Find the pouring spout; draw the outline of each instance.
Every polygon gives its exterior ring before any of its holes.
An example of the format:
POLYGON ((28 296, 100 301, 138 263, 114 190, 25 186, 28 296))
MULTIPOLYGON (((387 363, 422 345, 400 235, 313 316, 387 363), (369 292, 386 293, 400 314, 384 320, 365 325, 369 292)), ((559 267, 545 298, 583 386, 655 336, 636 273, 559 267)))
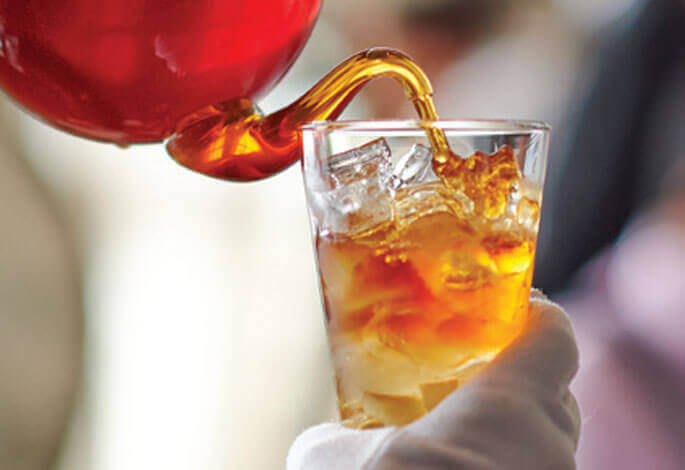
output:
MULTIPOLYGON (((191 169, 214 177, 235 181, 252 181, 268 177, 281 171, 300 159, 302 154, 299 128, 304 124, 315 121, 336 119, 366 83, 380 77, 390 77, 399 82, 421 118, 427 121, 438 120, 432 98, 432 87, 427 77, 414 61, 401 51, 389 48, 372 48, 353 55, 335 68, 294 103, 270 115, 265 117, 251 101, 246 99, 233 100, 207 108, 189 117, 179 127, 180 131, 173 136, 167 144, 167 150, 177 162, 191 169)), ((442 148, 440 133, 428 134, 435 148, 442 148)))

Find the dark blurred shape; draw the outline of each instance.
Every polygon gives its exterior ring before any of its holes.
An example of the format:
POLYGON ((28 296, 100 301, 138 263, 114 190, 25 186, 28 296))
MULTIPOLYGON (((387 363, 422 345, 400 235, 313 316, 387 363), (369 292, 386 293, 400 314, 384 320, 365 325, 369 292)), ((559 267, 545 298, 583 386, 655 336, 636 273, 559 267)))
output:
POLYGON ((14 149, 7 144, 18 130, 0 113, 0 198, 0 470, 46 470, 54 467, 72 409, 80 379, 83 338, 83 322, 78 264, 65 223, 41 186, 14 149))
MULTIPOLYGON (((577 456, 579 468, 599 469, 607 468, 681 470, 685 461, 685 448, 682 444, 682 431, 685 427, 685 408, 681 400, 685 392, 685 343, 681 340, 685 326, 685 292, 682 288, 685 277, 685 172, 680 172, 681 191, 668 191, 654 204, 632 221, 614 246, 604 251, 585 268, 576 288, 569 291, 560 299, 572 317, 581 353, 581 368, 573 386, 585 419, 577 456)), ((685 84, 685 66, 680 77, 685 84)), ((685 104, 684 92, 679 103, 685 104)))
POLYGON ((512 2, 508 0, 445 0, 441 1, 427 1, 417 2, 406 10, 404 20, 406 24, 420 30, 438 31, 451 35, 457 39, 468 38, 473 39, 482 36, 509 12, 512 2))
POLYGON ((594 79, 585 105, 573 116, 574 128, 567 136, 558 132, 564 153, 552 158, 544 207, 536 284, 551 292, 572 287, 559 298, 573 318, 581 353, 581 367, 574 386, 585 419, 577 456, 579 468, 598 469, 608 468, 676 470, 683 468, 685 449, 682 444, 685 413, 681 398, 685 392, 685 344, 682 340, 685 314, 683 287, 685 263, 685 52, 685 2, 677 0, 655 0, 639 4, 598 41, 594 79))
MULTIPOLYGON (((545 195, 535 285, 550 293, 564 289, 578 269, 603 248, 615 240, 632 214, 656 195, 669 169, 685 147, 682 136, 682 120, 678 123, 677 109, 664 107, 674 90, 670 84, 679 64, 685 59, 685 3, 677 0, 659 0, 645 3, 640 10, 633 9, 598 40, 594 80, 584 105, 571 119, 571 132, 566 136, 556 133, 556 156, 553 149, 545 195), (670 109, 671 116, 659 116, 664 109, 670 109), (658 126, 670 126, 671 133, 658 126)), ((685 82, 673 86, 685 87, 685 82)))

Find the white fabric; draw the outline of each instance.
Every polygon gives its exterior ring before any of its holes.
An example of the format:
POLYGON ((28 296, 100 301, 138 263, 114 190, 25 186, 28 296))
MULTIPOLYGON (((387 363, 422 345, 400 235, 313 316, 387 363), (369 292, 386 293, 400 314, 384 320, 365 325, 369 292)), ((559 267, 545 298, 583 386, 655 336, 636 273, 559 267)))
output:
POLYGON ((327 423, 311 428, 298 437, 291 448, 287 463, 287 470, 314 470, 459 469, 503 469, 512 470, 547 469, 562 470, 575 468, 574 456, 579 434, 580 418, 577 402, 569 390, 569 384, 578 368, 578 355, 571 324, 562 309, 548 300, 540 292, 532 292, 529 321, 521 336, 507 348, 478 376, 452 394, 425 417, 405 427, 362 431, 347 429, 338 424, 327 423))

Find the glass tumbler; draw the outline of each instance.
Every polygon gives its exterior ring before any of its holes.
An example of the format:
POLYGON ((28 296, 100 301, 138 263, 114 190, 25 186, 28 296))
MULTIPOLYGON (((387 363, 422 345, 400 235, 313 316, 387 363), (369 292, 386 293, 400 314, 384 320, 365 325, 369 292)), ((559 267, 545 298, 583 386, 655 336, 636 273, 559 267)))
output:
POLYGON ((315 122, 302 128, 304 178, 329 343, 335 375, 342 424, 358 429, 408 424, 426 413, 483 367, 519 333, 527 315, 549 139, 549 127, 543 123, 512 121, 442 121, 430 123, 409 121, 339 122, 315 122), (425 132, 429 124, 444 131, 454 156, 439 170, 425 132))

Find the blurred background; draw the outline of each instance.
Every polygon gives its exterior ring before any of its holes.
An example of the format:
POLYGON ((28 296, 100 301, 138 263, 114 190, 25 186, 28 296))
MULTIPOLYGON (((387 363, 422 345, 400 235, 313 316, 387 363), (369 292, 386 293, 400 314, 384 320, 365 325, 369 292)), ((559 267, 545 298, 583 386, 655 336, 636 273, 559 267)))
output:
MULTIPOLYGON (((296 166, 265 182, 235 185, 196 175, 174 164, 159 145, 122 149, 73 137, 36 122, 4 98, 0 104, 0 353, 0 469, 80 469, 89 470, 282 468, 291 441, 307 426, 335 418, 335 404, 300 171, 296 166)), ((417 60, 433 82, 438 110, 444 118, 518 118, 550 121, 554 128, 535 283, 562 303, 573 317, 581 349, 581 371, 575 385, 584 417, 578 468, 682 468, 685 410, 680 399, 685 391, 685 115, 685 3, 678 0, 349 0, 325 2, 318 24, 297 64, 261 105, 267 113, 291 102, 345 57, 365 47, 384 45, 403 49, 417 60)), ((342 116, 349 119, 414 117, 397 84, 380 80, 367 87, 342 116)))

